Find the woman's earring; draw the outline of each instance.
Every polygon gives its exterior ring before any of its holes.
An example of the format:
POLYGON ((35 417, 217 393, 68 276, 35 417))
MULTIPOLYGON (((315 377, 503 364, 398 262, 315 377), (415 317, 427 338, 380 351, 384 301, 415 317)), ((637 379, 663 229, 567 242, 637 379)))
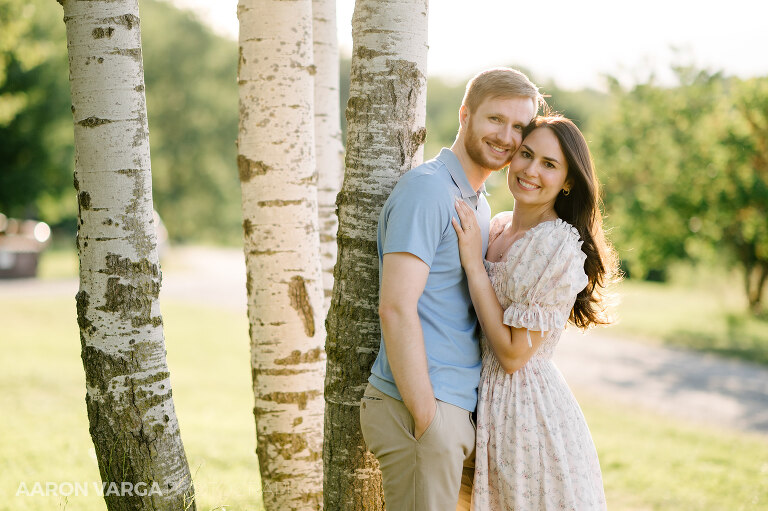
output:
POLYGON ((568 196, 570 193, 570 189, 563 189, 562 192, 564 196, 568 196))

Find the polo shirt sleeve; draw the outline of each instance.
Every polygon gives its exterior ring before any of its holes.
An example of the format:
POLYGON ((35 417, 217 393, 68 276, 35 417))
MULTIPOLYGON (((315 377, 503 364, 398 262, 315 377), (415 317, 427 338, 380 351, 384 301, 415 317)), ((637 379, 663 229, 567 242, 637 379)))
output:
POLYGON ((410 180, 405 186, 396 187, 386 206, 386 228, 383 240, 383 254, 398 252, 406 252, 415 255, 431 267, 435 255, 446 228, 450 223, 451 214, 449 210, 453 205, 444 187, 435 182, 427 175, 410 180))

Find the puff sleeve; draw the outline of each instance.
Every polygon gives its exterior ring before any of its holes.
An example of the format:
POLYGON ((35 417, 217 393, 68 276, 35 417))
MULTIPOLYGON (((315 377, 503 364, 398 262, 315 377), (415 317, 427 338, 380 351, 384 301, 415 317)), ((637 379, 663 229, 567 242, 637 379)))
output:
MULTIPOLYGON (((536 331, 562 330, 565 326, 578 293, 586 287, 588 279, 584 271, 584 263, 586 256, 581 250, 582 243, 577 230, 568 223, 560 219, 538 225, 528 231, 524 237, 517 241, 522 246, 512 252, 507 262, 509 270, 505 293, 512 303, 504 310, 503 321, 508 326, 536 331)), ((532 345, 528 331, 528 344, 532 345)))

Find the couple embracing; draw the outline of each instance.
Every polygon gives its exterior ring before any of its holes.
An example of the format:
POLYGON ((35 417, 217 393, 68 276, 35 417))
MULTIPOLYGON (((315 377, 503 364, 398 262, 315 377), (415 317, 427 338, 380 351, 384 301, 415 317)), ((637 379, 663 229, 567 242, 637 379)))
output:
POLYGON ((581 328, 606 322, 603 291, 617 269, 614 256, 604 237, 599 206, 599 187, 585 139, 572 122, 560 116, 536 116, 543 100, 536 86, 517 70, 500 68, 482 72, 469 82, 459 113, 460 128, 453 146, 402 176, 382 209, 378 229, 382 344, 361 403, 361 426, 365 442, 380 464, 388 511, 514 510, 601 510, 606 508, 599 461, 586 423, 577 402, 550 357, 568 321, 581 328), (488 176, 508 165, 507 184, 514 197, 514 211, 491 216, 483 185, 488 176))

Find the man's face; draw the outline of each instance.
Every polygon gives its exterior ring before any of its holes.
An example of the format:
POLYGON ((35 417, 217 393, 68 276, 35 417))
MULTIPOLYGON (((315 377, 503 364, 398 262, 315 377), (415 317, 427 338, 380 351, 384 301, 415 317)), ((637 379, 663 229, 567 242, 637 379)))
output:
POLYGON ((467 154, 474 163, 485 169, 496 171, 506 166, 521 143, 523 128, 531 121, 535 114, 534 104, 530 98, 519 96, 499 98, 487 98, 479 105, 474 113, 470 113, 466 106, 462 106, 460 116, 464 130, 464 143, 467 154))

